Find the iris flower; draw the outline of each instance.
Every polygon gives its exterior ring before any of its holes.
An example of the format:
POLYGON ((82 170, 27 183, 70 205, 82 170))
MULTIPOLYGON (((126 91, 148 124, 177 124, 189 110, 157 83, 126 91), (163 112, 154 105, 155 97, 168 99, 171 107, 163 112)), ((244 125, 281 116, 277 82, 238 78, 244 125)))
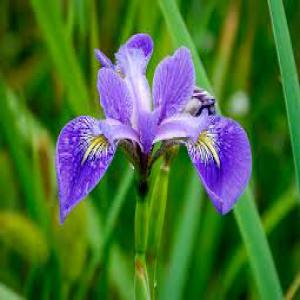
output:
POLYGON ((106 119, 98 120, 89 116, 80 116, 66 124, 58 138, 56 150, 56 167, 59 191, 60 211, 60 220, 62 224, 66 217, 76 204, 86 196, 98 184, 110 165, 118 146, 123 147, 143 180, 147 179, 154 158, 175 144, 182 144, 186 146, 188 154, 211 200, 219 213, 224 214, 228 212, 246 187, 251 171, 251 152, 247 135, 241 126, 233 120, 217 115, 214 108, 214 98, 204 91, 195 86, 195 73, 190 51, 184 47, 177 49, 174 54, 163 59, 156 69, 151 90, 146 77, 146 69, 153 51, 153 43, 151 37, 146 34, 135 34, 115 54, 116 61, 115 65, 99 50, 94 51, 101 64, 97 85, 101 103, 106 119), (154 143, 161 143, 161 148, 154 153, 154 143))

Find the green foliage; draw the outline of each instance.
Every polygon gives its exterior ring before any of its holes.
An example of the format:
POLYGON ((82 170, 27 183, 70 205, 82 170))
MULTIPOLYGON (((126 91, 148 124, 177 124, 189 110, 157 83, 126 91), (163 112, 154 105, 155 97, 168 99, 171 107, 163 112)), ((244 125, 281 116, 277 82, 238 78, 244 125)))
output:
POLYGON ((74 111, 76 113, 80 113, 89 112, 89 96, 81 73, 79 64, 77 63, 76 56, 67 36, 65 27, 61 18, 59 4, 56 0, 49 2, 32 0, 31 3, 39 25, 42 31, 42 35, 45 39, 48 46, 50 56, 54 63, 61 77, 65 83, 69 96, 70 106, 74 111))
POLYGON ((185 150, 179 149, 170 166, 169 176, 160 172, 161 160, 155 163, 151 176, 151 189, 148 245, 146 253, 150 281, 155 283, 157 299, 282 299, 282 290, 289 297, 299 298, 298 277, 300 268, 299 251, 299 208, 295 183, 299 186, 300 154, 300 92, 298 79, 300 42, 299 38, 300 2, 275 0, 261 1, 169 0, 149 1, 126 0, 110 1, 83 0, 69 1, 16 1, 2 0, 0 4, 0 256, 0 299, 134 299, 134 235, 135 187, 134 171, 129 167, 124 155, 118 152, 111 167, 97 188, 71 213, 63 227, 58 224, 58 204, 54 162, 55 143, 61 127, 74 116, 89 114, 100 117, 101 111, 96 85, 99 64, 94 57, 93 48, 100 48, 111 58, 121 43, 134 33, 143 31, 152 34, 155 48, 147 73, 150 84, 157 63, 177 47, 184 45, 190 48, 196 68, 197 84, 217 96, 219 109, 226 115, 240 121, 251 139, 253 158, 253 172, 251 186, 239 201, 233 212, 223 217, 218 215, 205 195, 198 177, 193 171, 185 150), (156 259, 151 262, 153 252, 156 259))
POLYGON ((21 297, 13 291, 6 286, 4 284, 0 283, 0 297, 1 299, 14 300, 22 300, 23 298, 21 297))
POLYGON ((74 282, 83 273, 87 252, 87 237, 86 232, 87 214, 86 203, 81 203, 77 211, 72 212, 72 218, 70 218, 65 222, 64 226, 60 226, 55 217, 54 224, 54 231, 57 248, 58 255, 60 262, 62 275, 63 279, 68 282, 74 282))
MULTIPOLYGON (((254 204, 254 200, 251 196, 248 187, 248 190, 237 204, 234 210, 242 237, 246 246, 256 282, 262 299, 278 299, 282 297, 282 293, 277 274, 267 241, 261 226, 260 220, 254 204)), ((174 1, 170 0, 162 0, 162 9, 165 13, 166 20, 169 22, 169 28, 173 35, 176 44, 185 43, 189 48, 194 49, 192 40, 179 14, 174 1), (172 9, 173 15, 168 13, 168 8, 172 9)), ((196 70, 198 70, 198 75, 200 75, 199 83, 208 86, 206 75, 202 67, 200 60, 198 58, 196 65, 196 70)), ((169 287, 168 292, 172 290, 174 285, 169 287)))
POLYGON ((263 231, 257 210, 255 206, 253 197, 247 191, 236 206, 234 211, 248 254, 251 266, 254 274, 254 278, 256 282, 262 299, 282 299, 282 293, 278 277, 265 235, 263 231))
POLYGON ((179 217, 180 221, 175 229, 174 235, 173 246, 171 253, 169 265, 166 271, 164 283, 159 294, 159 299, 180 299, 185 296, 182 293, 185 282, 188 277, 188 266, 190 262, 192 249, 196 234, 196 229, 198 226, 200 219, 201 206, 202 202, 201 195, 202 190, 198 183, 198 179, 193 173, 192 179, 186 190, 186 194, 184 198, 184 207, 182 213, 179 217))
POLYGON ((34 264, 42 264, 46 262, 49 255, 49 247, 45 237, 38 227, 29 219, 19 214, 11 212, 6 212, 2 211, 0 214, 0 239, 3 244, 7 247, 15 251, 25 259, 34 264))
POLYGON ((269 7, 272 23, 274 36, 282 79, 283 88, 286 106, 291 139, 296 171, 296 176, 299 193, 300 191, 300 132, 299 127, 300 105, 300 92, 299 81, 290 37, 286 17, 282 0, 268 0, 269 7))

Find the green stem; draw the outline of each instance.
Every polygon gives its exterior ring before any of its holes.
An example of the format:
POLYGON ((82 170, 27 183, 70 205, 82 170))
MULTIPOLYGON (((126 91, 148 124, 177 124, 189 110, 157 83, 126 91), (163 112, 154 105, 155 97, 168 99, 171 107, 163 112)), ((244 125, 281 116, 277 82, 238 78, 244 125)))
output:
POLYGON ((155 298, 156 276, 157 262, 164 221, 165 215, 165 211, 167 200, 168 184, 169 172, 170 168, 167 162, 163 163, 155 180, 150 200, 149 232, 148 238, 147 251, 147 259, 149 274, 151 295, 152 299, 156 299, 155 298))
POLYGON ((137 300, 150 299, 150 294, 148 274, 146 262, 146 250, 148 230, 148 203, 146 199, 146 194, 143 193, 143 195, 139 194, 136 202, 135 221, 135 282, 134 280, 135 298, 137 300))

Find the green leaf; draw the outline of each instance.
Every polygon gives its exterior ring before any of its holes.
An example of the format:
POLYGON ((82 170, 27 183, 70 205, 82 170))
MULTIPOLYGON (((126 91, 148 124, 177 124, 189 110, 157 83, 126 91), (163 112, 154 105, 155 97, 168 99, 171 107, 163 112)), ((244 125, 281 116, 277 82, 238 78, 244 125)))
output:
POLYGON ((26 260, 32 263, 42 264, 46 262, 49 256, 49 249, 48 244, 46 238, 40 228, 27 217, 15 212, 1 211, 0 214, 0 241, 8 247, 13 250, 26 260))
POLYGON ((114 230, 122 208, 125 202, 127 193, 132 183, 134 176, 134 172, 132 168, 128 166, 124 174, 124 176, 117 189, 106 219, 105 221, 101 222, 92 205, 88 206, 89 210, 88 211, 89 215, 88 222, 88 240, 92 249, 92 256, 85 268, 85 271, 81 280, 81 285, 80 285, 76 295, 76 299, 82 299, 87 291, 88 285, 91 281, 99 266, 102 265, 106 252, 111 251, 113 256, 112 242, 110 243, 112 239, 114 230), (104 223, 104 225, 100 224, 104 223))
POLYGON ((273 31, 278 58, 282 81, 288 120, 295 166, 297 183, 298 187, 298 192, 300 192, 300 131, 299 127, 300 105, 300 92, 298 76, 290 37, 283 4, 281 0, 268 0, 269 7, 272 23, 273 31))
POLYGON ((111 280, 118 288, 119 299, 130 300, 134 299, 134 291, 132 281, 133 277, 134 277, 132 265, 132 261, 131 257, 130 260, 126 257, 124 255, 118 247, 115 244, 112 249, 112 254, 109 271, 111 280))
POLYGON ((202 221, 200 225, 200 231, 197 237, 196 249, 194 258, 193 263, 193 267, 188 287, 193 287, 188 289, 189 297, 193 299, 199 297, 199 295, 203 297, 207 288, 208 281, 211 274, 211 269, 212 269, 217 256, 217 251, 220 244, 222 229, 225 220, 217 213, 213 205, 209 204, 203 211, 203 216, 202 221), (207 230, 209 227, 209 231, 207 230))
POLYGON ((196 68, 197 83, 207 90, 212 91, 211 85, 199 56, 196 46, 195 46, 191 37, 188 31, 176 4, 174 0, 160 0, 159 2, 166 21, 169 32, 171 36, 173 41, 174 47, 179 47, 183 45, 187 46, 190 49, 196 68))
MULTIPOLYGON (((294 186, 290 188, 274 203, 271 206, 264 214, 262 218, 265 231, 268 235, 272 232, 289 213, 296 207, 297 201, 297 194, 294 186)), ((225 267, 225 271, 222 275, 220 282, 222 282, 222 292, 226 294, 227 290, 228 290, 239 273, 242 267, 246 262, 247 258, 245 250, 243 244, 234 251, 231 259, 225 267)))
POLYGON ((128 4, 125 18, 125 22, 123 26, 122 30, 120 34, 120 43, 124 43, 131 33, 133 28, 135 24, 135 18, 139 2, 138 0, 130 0, 132 1, 128 1, 128 4))
POLYGON ((33 10, 36 16, 37 21, 47 44, 51 58, 55 65, 64 85, 67 89, 69 97, 68 98, 70 106, 76 114, 84 114, 90 112, 89 103, 89 96, 82 74, 81 70, 76 58, 75 52, 70 40, 67 36, 67 31, 62 21, 57 0, 51 1, 46 1, 32 0, 31 2, 33 10))
POLYGON ((31 161, 31 156, 26 155, 31 142, 32 136, 36 133, 38 126, 33 126, 34 122, 27 113, 26 108, 20 105, 20 99, 18 99, 5 87, 4 83, 0 82, 0 95, 1 103, 0 118, 2 121, 0 124, 0 128, 6 142, 13 162, 15 167, 17 177, 20 183, 27 210, 29 216, 41 225, 44 225, 45 206, 42 202, 40 198, 36 197, 34 184, 32 180, 33 172, 33 165, 31 161))
MULTIPOLYGON (((282 294, 280 285, 268 243, 265 236, 254 201, 248 188, 245 194, 238 202, 234 211, 242 237, 247 249, 250 262, 255 279, 262 299, 278 299, 282 298, 282 294)), ((196 69, 197 81, 199 85, 209 90, 211 85, 210 85, 194 44, 186 27, 174 0, 160 0, 160 5, 170 32, 176 46, 185 45, 191 49, 193 56, 196 69)))
POLYGON ((259 216, 257 209, 255 206, 254 200, 248 188, 247 190, 235 206, 234 213, 247 250, 248 256, 254 277, 260 293, 261 299, 282 299, 282 293, 279 281, 266 238, 259 216))
POLYGON ((87 235, 87 220, 88 216, 87 201, 81 201, 78 205, 71 213, 69 217, 66 220, 63 226, 59 225, 58 220, 54 223, 54 234, 57 246, 58 252, 58 258, 60 263, 62 276, 66 284, 68 284, 77 280, 86 268, 85 263, 87 255, 88 244, 87 235))
POLYGON ((0 299, 13 300, 23 300, 24 298, 19 295, 8 287, 2 283, 0 281, 0 299))

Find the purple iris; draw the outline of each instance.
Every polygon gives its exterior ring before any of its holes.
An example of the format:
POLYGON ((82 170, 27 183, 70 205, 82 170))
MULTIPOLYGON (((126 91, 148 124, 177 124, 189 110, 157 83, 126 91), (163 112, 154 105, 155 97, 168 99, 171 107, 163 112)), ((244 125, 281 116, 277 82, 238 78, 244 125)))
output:
POLYGON ((95 187, 109 166, 119 145, 127 152, 142 179, 147 180, 154 156, 177 143, 184 144, 208 194, 219 213, 224 214, 230 210, 245 188, 251 173, 251 152, 247 135, 238 123, 232 120, 215 114, 214 99, 205 91, 195 87, 195 73, 190 51, 182 46, 171 56, 165 58, 156 68, 151 92, 146 76, 146 68, 153 51, 153 43, 151 37, 146 34, 135 34, 117 51, 115 65, 100 51, 96 50, 96 56, 102 65, 98 74, 98 88, 101 103, 107 119, 100 120, 87 116, 81 116, 69 122, 62 130, 58 139, 56 151, 56 165, 59 191, 60 211, 60 219, 62 223, 73 207, 95 187), (161 141, 161 148, 154 153, 153 144, 161 141))

